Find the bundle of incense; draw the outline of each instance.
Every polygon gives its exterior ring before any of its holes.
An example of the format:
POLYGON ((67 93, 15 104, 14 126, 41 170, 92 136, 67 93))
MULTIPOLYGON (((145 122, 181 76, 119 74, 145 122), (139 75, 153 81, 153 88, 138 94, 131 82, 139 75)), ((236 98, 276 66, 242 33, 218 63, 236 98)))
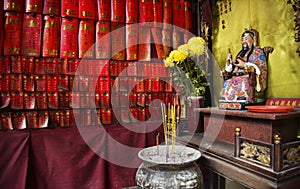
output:
POLYGON ((166 162, 168 162, 168 128, 167 121, 168 117, 166 116, 168 116, 166 112, 166 108, 164 104, 162 103, 161 102, 162 116, 163 124, 164 136, 165 140, 166 152, 166 162))
POLYGON ((172 141, 172 154, 174 154, 176 139, 176 121, 175 123, 176 119, 176 117, 175 113, 176 115, 175 109, 175 105, 173 106, 172 104, 171 109, 171 114, 172 120, 171 125, 172 141))
POLYGON ((156 137, 156 141, 157 151, 158 156, 159 154, 159 132, 156 137))
MULTIPOLYGON (((177 107, 176 120, 176 125, 178 125, 179 127, 180 115, 180 106, 178 103, 177 107)), ((176 134, 177 134, 177 133, 176 132, 176 134)))

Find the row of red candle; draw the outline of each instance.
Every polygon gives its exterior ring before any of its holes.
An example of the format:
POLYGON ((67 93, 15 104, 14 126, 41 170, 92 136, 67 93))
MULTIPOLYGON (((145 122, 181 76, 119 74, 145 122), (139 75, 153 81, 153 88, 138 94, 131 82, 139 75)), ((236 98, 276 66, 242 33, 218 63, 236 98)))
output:
POLYGON ((116 22, 136 23, 139 22, 155 22, 171 24, 187 29, 191 27, 192 16, 191 11, 191 2, 183 0, 157 0, 153 1, 127 0, 98 0, 96 1, 84 0, 27 0, 5 0, 0 2, 0 9, 19 12, 46 14, 55 15, 65 17, 73 17, 87 19, 108 20, 116 22))
POLYGON ((170 51, 170 47, 176 48, 187 41, 192 35, 189 31, 174 27, 173 26, 167 29, 151 25, 143 26, 139 24, 123 24, 118 22, 85 20, 74 18, 62 18, 57 16, 53 17, 48 15, 35 14, 37 15, 6 12, 0 10, 0 36, 2 44, 1 45, 0 54, 9 55, 21 55, 39 57, 82 58, 112 59, 119 60, 151 60, 151 54, 154 56, 154 51, 151 52, 151 35, 156 48, 156 58, 166 58, 170 51))
POLYGON ((137 93, 127 92, 115 93, 111 95, 110 93, 96 93, 74 92, 28 92, 12 91, 9 93, 2 92, 0 97, 1 101, 1 108, 9 107, 12 109, 20 110, 24 109, 28 110, 33 109, 37 109, 44 110, 49 109, 82 108, 96 107, 97 108, 108 108, 112 106, 115 107, 145 107, 149 106, 153 100, 158 99, 166 103, 170 103, 175 95, 172 93, 137 93))
POLYGON ((0 56, 0 73, 13 73, 36 74, 59 74, 74 75, 99 76, 136 76, 143 77, 141 76, 156 77, 170 77, 170 69, 166 68, 161 61, 153 61, 149 62, 141 61, 126 61, 106 60, 84 59, 71 59, 49 58, 39 58, 23 56, 0 56))
POLYGON ((152 121, 157 121, 161 120, 159 107, 153 107, 150 113, 149 107, 133 107, 129 108, 119 108, 114 110, 115 114, 112 114, 112 108, 90 109, 77 109, 38 111, 14 112, 10 112, 0 113, 0 130, 10 130, 29 129, 36 128, 59 127, 70 127, 75 126, 79 127, 84 126, 98 126, 107 125, 115 123, 132 123, 140 121, 142 122, 149 119, 152 121))
POLYGON ((12 130, 25 129, 35 128, 58 127, 83 126, 88 126, 106 124, 111 124, 111 109, 93 109, 95 110, 87 109, 75 109, 71 110, 67 110, 39 111, 15 112, 6 112, 0 114, 0 129, 5 130, 12 130), (90 112, 95 111, 94 114, 90 112))
POLYGON ((92 92, 101 93, 105 92, 110 93, 111 91, 118 92, 129 92, 131 91, 139 93, 148 92, 173 92, 172 83, 172 79, 170 78, 158 79, 160 78, 150 78, 146 79, 138 77, 97 77, 79 76, 59 75, 49 74, 45 75, 23 74, 2 74, 0 77, 0 92, 18 91, 29 92, 41 92, 45 91, 49 92, 66 91, 71 91, 75 92, 79 91, 86 92, 92 92))

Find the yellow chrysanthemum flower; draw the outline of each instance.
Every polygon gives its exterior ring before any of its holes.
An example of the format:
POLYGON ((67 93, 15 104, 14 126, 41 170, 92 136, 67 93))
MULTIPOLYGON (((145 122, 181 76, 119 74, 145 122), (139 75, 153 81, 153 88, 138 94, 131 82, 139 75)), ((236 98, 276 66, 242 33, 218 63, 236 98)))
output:
POLYGON ((192 46, 193 46, 199 43, 200 41, 196 38, 198 37, 191 37, 188 41, 188 43, 187 43, 189 47, 192 46))
POLYGON ((205 41, 202 37, 194 37, 190 38, 187 44, 189 48, 189 54, 192 56, 198 56, 203 54, 204 53, 204 49, 205 41))
POLYGON ((189 50, 189 46, 187 44, 183 44, 185 45, 182 45, 178 47, 178 51, 179 51, 184 54, 188 56, 189 52, 188 52, 189 50))
POLYGON ((174 59, 174 50, 170 52, 168 58, 174 59))
POLYGON ((198 44, 197 45, 191 46, 189 48, 189 52, 191 56, 198 56, 203 54, 204 52, 204 45, 198 44))
MULTIPOLYGON (((206 77, 202 69, 195 69, 196 65, 197 66, 193 60, 189 60, 189 57, 195 56, 199 56, 203 55, 206 49, 206 44, 205 40, 201 37, 193 37, 191 38, 190 38, 187 44, 184 44, 178 47, 178 49, 170 52, 168 57, 164 60, 164 65, 167 67, 174 67, 170 69, 174 72, 174 76, 172 72, 172 74, 176 79, 176 83, 180 86, 181 86, 183 91, 187 92, 189 94, 195 94, 200 95, 204 94, 205 90, 208 85, 206 81, 202 79, 206 77), (187 84, 185 83, 188 79, 193 84, 195 88, 195 92, 188 90, 190 89, 183 87, 187 84), (179 74, 175 74, 178 70, 177 71, 177 66, 184 71, 186 76, 185 79, 179 78, 179 74)), ((190 84, 186 85, 190 86, 190 84)))
POLYGON ((197 37, 197 38, 200 42, 200 43, 204 45, 206 43, 204 39, 201 37, 197 37))
POLYGON ((165 68, 166 67, 173 67, 174 65, 173 61, 171 57, 167 57, 164 61, 165 68))
POLYGON ((205 40, 201 37, 192 37, 189 39, 187 44, 190 46, 197 45, 201 45, 199 44, 204 45, 205 44, 205 40))
POLYGON ((180 62, 184 61, 187 57, 187 54, 185 54, 181 52, 178 50, 174 50, 172 56, 173 54, 173 58, 175 62, 180 62))

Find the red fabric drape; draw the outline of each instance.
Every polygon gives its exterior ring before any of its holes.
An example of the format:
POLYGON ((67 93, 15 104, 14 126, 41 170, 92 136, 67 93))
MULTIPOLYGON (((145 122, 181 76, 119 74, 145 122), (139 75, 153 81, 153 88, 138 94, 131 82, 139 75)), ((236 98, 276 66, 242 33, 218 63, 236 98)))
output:
MULTIPOLYGON (((51 189, 55 188, 74 189, 90 188, 101 189, 106 189, 106 179, 105 168, 106 164, 104 160, 102 159, 90 149, 88 147, 76 128, 66 128, 62 129, 36 130, 31 132, 31 146, 30 163, 28 188, 51 189)), ((105 137, 98 133, 93 132, 93 128, 85 130, 92 140, 99 142, 99 144, 105 144, 105 137)))
MULTIPOLYGON (((131 153, 129 147, 127 152, 125 147, 120 145, 116 145, 112 140, 108 140, 107 146, 108 146, 107 152, 108 158, 120 163, 120 165, 125 165, 122 167, 113 163, 108 163, 107 170, 110 179, 108 179, 108 188, 113 189, 118 189, 123 187, 134 186, 135 184, 135 177, 136 169, 130 167, 138 166, 141 162, 138 157, 137 153, 131 153), (124 168, 124 167, 128 166, 128 168, 124 168)), ((146 145, 146 133, 146 127, 143 125, 137 125, 130 127, 133 131, 128 130, 123 128, 117 128, 113 130, 108 129, 108 133, 110 137, 116 139, 119 144, 124 144, 124 145, 136 148, 144 148, 146 145), (132 132, 137 129, 143 133, 132 132)), ((136 152, 135 150, 132 151, 136 152)))
POLYGON ((28 166, 28 162, 29 156, 28 158, 29 146, 29 139, 30 133, 27 131, 13 132, 7 131, 9 132, 0 132, 0 149, 1 153, 0 158, 0 188, 5 189, 24 189, 26 185, 26 179, 28 166))
MULTIPOLYGON (((141 162, 137 154, 139 149, 156 144, 155 139, 158 132, 162 131, 162 127, 157 128, 160 123, 154 123, 146 124, 142 123, 140 124, 130 124, 128 128, 118 125, 101 127, 69 128, 37 129, 22 131, 18 131, 0 132, 0 150, 2 153, 0 157, 0 188, 19 189, 51 189, 55 188, 74 189, 122 189, 122 188, 135 185, 135 174, 138 166, 141 162), (135 148, 133 153, 127 150, 123 146, 135 148), (116 145, 115 141, 120 145, 116 145)), ((160 134, 160 143, 164 142, 162 132, 160 134)))

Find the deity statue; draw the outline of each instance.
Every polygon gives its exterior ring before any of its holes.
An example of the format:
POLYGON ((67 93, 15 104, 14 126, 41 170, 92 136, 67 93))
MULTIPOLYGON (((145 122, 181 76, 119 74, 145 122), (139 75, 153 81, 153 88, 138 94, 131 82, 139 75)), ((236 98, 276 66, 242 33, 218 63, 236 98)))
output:
MULTIPOLYGON (((245 29, 241 36, 242 48, 235 58, 233 60, 230 50, 226 61, 225 70, 221 72, 224 79, 224 83, 220 95, 221 97, 219 101, 219 108, 226 109, 244 109, 246 105, 253 104, 264 103, 264 92, 267 86, 267 55, 264 51, 264 49, 260 48, 258 44, 258 32, 253 29, 245 29)), ((265 50, 269 53, 274 48, 268 47, 265 50)))

